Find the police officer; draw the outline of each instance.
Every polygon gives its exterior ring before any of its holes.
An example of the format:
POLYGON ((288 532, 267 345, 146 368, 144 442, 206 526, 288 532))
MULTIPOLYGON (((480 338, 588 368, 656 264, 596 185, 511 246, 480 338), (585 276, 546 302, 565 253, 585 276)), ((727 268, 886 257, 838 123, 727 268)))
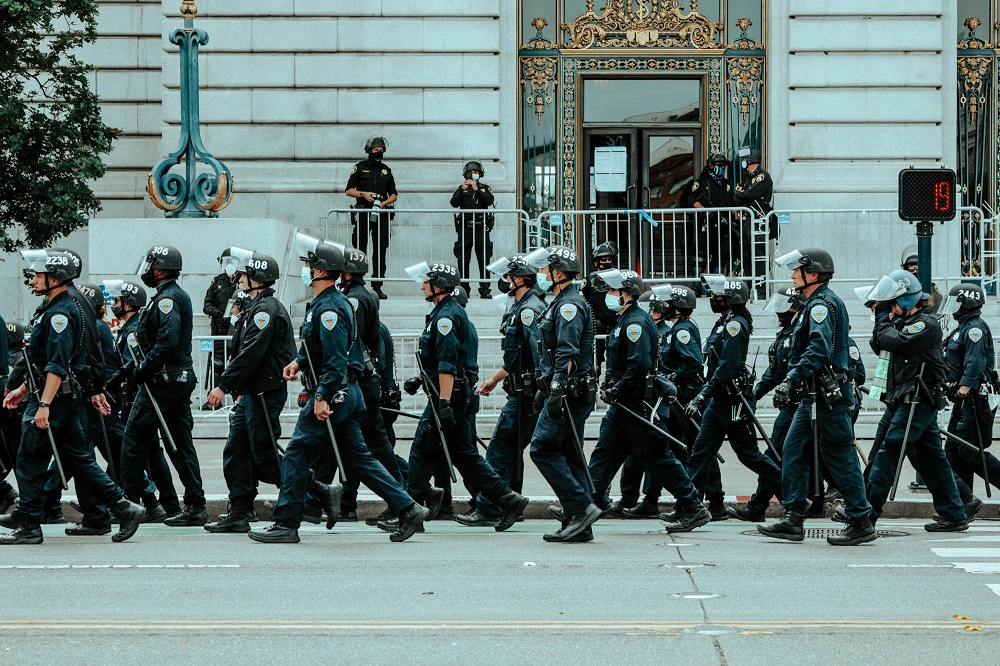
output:
MULTIPOLYGON (((487 397, 501 384, 507 396, 488 447, 485 460, 501 477, 505 482, 513 486, 523 481, 523 451, 529 443, 537 421, 537 415, 533 409, 534 379, 540 360, 538 319, 546 306, 535 289, 536 273, 519 255, 509 259, 505 256, 489 266, 489 271, 498 275, 508 286, 506 293, 514 302, 504 314, 501 324, 503 362, 501 368, 478 385, 477 394, 487 397)), ((497 526, 502 511, 484 495, 476 497, 475 510, 467 514, 456 516, 456 521, 466 526, 497 526)))
MULTIPOLYGON (((698 249, 702 272, 708 273, 732 272, 733 263, 732 252, 739 247, 739 241, 733 239, 730 228, 730 216, 728 212, 713 212, 702 214, 697 214, 689 225, 688 239, 699 238, 698 249)), ((729 208, 733 206, 733 185, 727 174, 728 159, 722 153, 713 153, 709 157, 700 175, 691 185, 681 204, 685 207, 704 209, 729 208)))
MULTIPOLYGON (((14 504, 19 495, 7 480, 8 475, 13 471, 20 442, 20 418, 15 419, 16 413, 9 410, 1 410, 0 415, 0 514, 6 514, 14 504)), ((19 355, 19 351, 23 345, 24 332, 23 327, 19 322, 5 322, 0 315, 0 355, 0 390, 6 390, 10 372, 19 355)))
MULTIPOLYGON (((224 271, 213 278, 205 294, 203 312, 210 317, 210 332, 212 336, 226 336, 232 333, 231 315, 229 311, 229 304, 235 293, 240 276, 232 257, 230 248, 226 248, 217 259, 224 271)), ((226 361, 226 344, 224 340, 215 340, 213 344, 213 348, 206 373, 206 383, 212 386, 216 386, 224 370, 226 361)), ((202 406, 202 410, 215 409, 207 400, 202 406)))
MULTIPOLYGON (((765 311, 775 313, 781 327, 768 351, 768 366, 753 390, 752 400, 757 403, 784 380, 787 375, 793 340, 794 323, 804 300, 796 291, 794 287, 789 287, 774 293, 765 306, 765 311)), ((747 503, 740 507, 728 509, 730 516, 747 522, 765 522, 765 514, 770 502, 771 496, 764 497, 767 488, 759 488, 747 503)), ((771 440, 779 454, 782 450, 787 433, 800 400, 794 400, 780 408, 772 427, 771 440)), ((768 449, 764 454, 779 463, 772 451, 768 449)))
POLYGON ((429 388, 428 402, 415 431, 408 464, 408 484, 411 494, 420 499, 427 499, 432 519, 440 508, 444 493, 440 488, 432 488, 428 482, 442 458, 442 446, 446 446, 453 464, 474 489, 503 508, 495 530, 508 530, 524 512, 528 499, 512 490, 507 482, 478 454, 474 437, 474 421, 468 417, 478 411, 478 397, 473 394, 472 384, 478 379, 478 336, 465 311, 451 294, 459 284, 459 271, 452 265, 436 262, 426 262, 406 268, 407 274, 420 285, 425 299, 433 305, 419 343, 420 368, 425 375, 405 380, 403 389, 412 396, 422 386, 429 388))
POLYGON ((601 398, 609 406, 601 425, 597 444, 590 461, 590 473, 594 480, 596 500, 607 510, 611 506, 606 494, 609 485, 628 455, 632 453, 656 481, 674 495, 678 522, 666 525, 667 532, 688 532, 711 521, 711 516, 703 504, 682 463, 674 457, 667 439, 643 422, 650 417, 643 401, 652 397, 659 346, 652 318, 635 304, 645 288, 641 276, 634 272, 612 269, 598 274, 609 287, 608 308, 618 312, 618 320, 608 337, 607 371, 601 387, 601 398))
POLYGON ((596 340, 596 365, 595 374, 599 376, 604 360, 606 343, 604 337, 616 323, 617 319, 616 314, 607 308, 606 304, 607 286, 596 276, 596 272, 616 267, 619 255, 618 245, 612 241, 608 241, 597 246, 594 250, 591 257, 591 273, 586 276, 580 293, 589 305, 594 319, 595 336, 602 336, 596 340))
POLYGON ((144 490, 143 475, 147 458, 155 454, 152 447, 158 445, 157 433, 161 425, 152 401, 156 401, 176 448, 168 448, 168 453, 184 488, 184 512, 163 522, 169 526, 201 526, 208 522, 199 461, 192 440, 192 421, 190 398, 197 382, 191 355, 193 312, 190 297, 177 283, 182 267, 182 255, 173 246, 159 245, 147 250, 141 281, 148 287, 156 290, 146 307, 139 313, 134 332, 137 347, 126 347, 131 358, 125 368, 132 373, 132 381, 140 387, 128 418, 122 448, 121 475, 126 495, 138 499, 144 490))
MULTIPOLYGON (((490 238, 496 220, 492 213, 455 213, 455 225, 458 238, 455 244, 455 256, 460 259, 463 270, 462 275, 466 281, 462 284, 469 293, 470 263, 473 249, 476 253, 480 280, 478 290, 481 298, 491 298, 491 290, 487 280, 486 265, 492 258, 493 243, 490 238)), ((480 180, 485 174, 482 164, 477 161, 470 161, 463 166, 464 180, 451 197, 450 203, 452 207, 464 210, 486 210, 494 205, 494 196, 489 186, 480 180)))
POLYGON ((821 460, 814 461, 817 465, 824 461, 834 483, 844 496, 849 524, 842 534, 827 537, 830 545, 849 546, 869 542, 876 538, 869 504, 865 499, 863 480, 854 447, 854 436, 850 421, 854 398, 848 375, 848 314, 843 302, 829 287, 835 268, 831 254, 819 248, 805 248, 782 255, 775 260, 776 265, 791 271, 793 284, 797 293, 805 298, 800 315, 793 326, 791 353, 785 378, 775 389, 775 405, 781 410, 800 399, 785 439, 782 455, 782 503, 786 510, 785 516, 776 523, 757 527, 759 531, 768 536, 794 541, 804 540, 803 518, 807 508, 810 470, 806 448, 812 448, 816 436, 821 460))
POLYGON ((700 429, 691 451, 690 471, 695 485, 706 493, 714 506, 710 506, 712 516, 728 514, 718 498, 722 495, 722 487, 713 480, 712 463, 726 436, 740 461, 758 475, 758 483, 767 498, 781 493, 781 471, 774 461, 760 452, 749 414, 738 394, 743 392, 750 393, 749 372, 745 364, 752 327, 752 318, 746 306, 750 291, 744 281, 720 276, 704 276, 711 299, 711 309, 721 315, 705 345, 708 382, 688 404, 685 413, 695 421, 700 417, 700 429))
MULTIPOLYGON (((777 218, 768 218, 768 214, 772 211, 773 183, 769 174, 761 165, 761 152, 759 148, 751 148, 740 151, 743 177, 734 189, 733 196, 735 205, 753 210, 755 217, 769 220, 768 239, 773 248, 778 236, 777 218)), ((753 254, 751 220, 740 219, 741 227, 743 257, 750 258, 753 254)), ((755 272, 758 277, 763 277, 767 271, 766 258, 762 257, 757 260, 757 268, 755 272)))
POLYGON ((896 270, 883 277, 868 297, 879 304, 875 307, 876 321, 871 343, 874 352, 890 352, 886 402, 893 413, 881 448, 875 456, 868 482, 867 494, 875 518, 880 515, 893 482, 899 457, 905 453, 924 480, 933 497, 937 518, 924 526, 927 531, 938 532, 964 531, 968 526, 968 518, 954 474, 942 448, 937 423, 938 410, 944 405, 947 388, 947 371, 942 348, 943 333, 936 317, 922 310, 923 290, 917 279, 906 270, 896 270))
MULTIPOLYGON (((392 169, 382 162, 387 148, 386 140, 382 137, 370 137, 364 146, 369 158, 355 164, 346 185, 346 195, 357 200, 353 207, 360 210, 387 210, 392 208, 398 197, 392 169)), ((372 288, 380 299, 388 298, 381 288, 386 268, 386 254, 390 239, 389 224, 395 213, 382 212, 378 213, 357 212, 352 214, 353 233, 352 245, 368 255, 368 236, 371 235, 373 250, 371 254, 373 274, 372 288)))
POLYGON ((944 446, 947 456, 957 476, 968 485, 972 485, 975 474, 988 476, 987 482, 1000 488, 1000 460, 985 450, 990 446, 996 407, 990 405, 990 397, 997 396, 994 343, 991 330, 982 316, 985 294, 980 286, 972 283, 962 283, 953 287, 941 308, 942 315, 952 315, 958 323, 957 329, 949 335, 944 346, 948 373, 949 397, 954 404, 949 424, 949 431, 984 451, 981 455, 964 447, 949 439, 944 446))
MULTIPOLYGON (((391 443, 387 435, 379 400, 381 384, 377 371, 381 342, 379 310, 379 302, 376 296, 366 288, 364 277, 369 269, 367 256, 357 248, 347 247, 345 251, 345 270, 338 285, 353 309, 356 328, 364 359, 365 368, 358 382, 364 401, 366 416, 361 423, 363 439, 373 456, 401 486, 404 482, 391 443)), ((357 521, 357 499, 359 479, 355 476, 345 481, 341 509, 341 519, 350 522, 357 521)), ((383 520, 389 520, 397 516, 388 507, 379 518, 383 520)))
POLYGON ((48 473, 47 467, 56 450, 66 474, 75 477, 78 487, 109 508, 120 520, 120 530, 112 539, 117 542, 127 540, 135 533, 145 514, 144 508, 127 501, 123 492, 97 464, 92 448, 88 447, 80 421, 82 396, 73 374, 84 370, 87 360, 82 340, 83 321, 79 309, 66 293, 67 286, 80 266, 78 258, 66 252, 27 249, 21 253, 33 274, 31 278, 34 294, 47 297, 34 318, 27 350, 29 380, 8 393, 4 401, 4 408, 15 409, 27 396, 29 400, 24 417, 24 429, 16 467, 18 486, 21 494, 13 513, 0 519, 0 525, 14 528, 11 533, 0 536, 0 545, 39 544, 43 539, 40 522, 44 509, 43 486, 48 473))
MULTIPOLYGON (((856 405, 852 411, 851 422, 854 427, 860 414, 861 403, 862 401, 860 388, 864 385, 867 379, 866 370, 860 348, 854 339, 848 335, 848 373, 854 392, 856 405)), ((849 325, 848 329, 850 332, 851 328, 849 325)))
POLYGON ((539 416, 530 444, 530 456, 558 497, 563 508, 553 512, 563 522, 560 530, 542 536, 547 542, 592 541, 591 525, 603 515, 589 487, 587 463, 582 450, 582 439, 586 420, 594 409, 596 398, 596 382, 591 364, 594 357, 594 319, 590 308, 573 283, 581 269, 579 257, 573 249, 558 245, 538 249, 525 256, 525 262, 536 269, 538 285, 544 291, 552 290, 553 297, 538 322, 542 345, 534 406, 539 416))

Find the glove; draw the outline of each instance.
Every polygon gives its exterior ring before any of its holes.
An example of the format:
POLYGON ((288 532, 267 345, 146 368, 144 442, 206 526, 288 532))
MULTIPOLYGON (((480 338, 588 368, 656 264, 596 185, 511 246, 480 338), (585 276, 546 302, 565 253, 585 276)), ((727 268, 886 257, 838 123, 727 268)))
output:
POLYGON ((699 393, 690 401, 685 409, 685 414, 690 418, 696 420, 700 419, 705 405, 709 398, 703 393, 699 393))
POLYGON ((122 385, 131 373, 125 370, 125 368, 120 368, 113 373, 113 375, 106 381, 106 388, 109 393, 117 393, 122 385))
POLYGON ((600 391, 600 397, 606 404, 611 405, 615 404, 617 402, 619 395, 619 389, 615 386, 609 386, 607 387, 602 387, 600 391))
POLYGON ((416 395, 417 391, 422 387, 423 383, 421 377, 417 376, 405 380, 403 386, 405 392, 409 395, 416 395))
POLYGON ((132 374, 132 381, 138 385, 149 383, 149 380, 153 377, 155 373, 148 364, 144 363, 135 368, 132 374))
POLYGON ((442 428, 447 432, 453 430, 457 425, 457 421, 450 400, 440 399, 438 405, 438 415, 442 428))
POLYGON ((563 386, 554 382, 550 389, 546 404, 548 409, 549 416, 554 420, 561 420, 564 414, 563 403, 563 398, 565 394, 565 390, 563 386))
POLYGON ((540 412, 545 403, 546 397, 543 391, 539 389, 536 392, 533 399, 533 407, 535 414, 541 413, 540 412))
POLYGON ((785 409, 804 397, 802 382, 794 382, 790 380, 786 380, 775 387, 774 398, 774 406, 780 410, 785 409))

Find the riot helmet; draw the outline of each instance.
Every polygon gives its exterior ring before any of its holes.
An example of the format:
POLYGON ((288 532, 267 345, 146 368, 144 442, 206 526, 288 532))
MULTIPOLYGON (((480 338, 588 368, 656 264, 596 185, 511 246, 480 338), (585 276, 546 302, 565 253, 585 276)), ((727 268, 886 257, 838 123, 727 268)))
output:
POLYGON ((750 300, 750 293, 748 285, 742 280, 737 278, 721 275, 703 275, 702 280, 711 296, 719 298, 725 298, 730 305, 744 305, 750 300))
POLYGON ((669 293, 665 299, 674 309, 693 311, 696 308, 697 298, 695 291, 686 286, 680 285, 670 285, 669 293))
POLYGON ((774 260, 776 265, 791 271, 800 268, 809 272, 820 274, 833 274, 835 269, 832 257, 827 251, 819 248, 803 248, 794 250, 778 257, 774 260))
POLYGON ((8 337, 8 351, 19 350, 24 346, 24 326, 20 322, 13 321, 5 323, 8 337))
POLYGON ((547 265, 551 270, 558 270, 566 274, 577 274, 581 271, 579 257, 574 249, 561 245, 555 245, 545 248, 538 248, 525 256, 523 261, 539 270, 547 265))
POLYGON ((451 295, 463 308, 467 307, 469 300, 469 295, 465 288, 461 285, 457 285, 452 291, 451 295))
POLYGON ((136 282, 117 280, 107 280, 104 287, 113 299, 112 310, 115 317, 122 318, 126 313, 125 307, 130 307, 134 313, 147 304, 147 295, 144 287, 136 282))
POLYGON ((369 269, 368 259, 365 253, 354 247, 349 246, 345 248, 345 273, 349 273, 355 276, 361 277, 368 273, 369 269))
POLYGON ((179 251, 174 247, 165 245, 152 246, 147 252, 139 270, 140 278, 147 287, 153 288, 159 284, 153 274, 154 270, 174 271, 172 278, 168 277, 167 279, 175 279, 182 269, 182 257, 179 251))
POLYGON ((617 243, 612 241, 608 241, 597 246, 594 250, 591 257, 591 261, 594 266, 600 269, 608 269, 613 267, 617 262, 619 255, 619 249, 617 243))
POLYGON ((430 287, 430 294, 424 297, 428 302, 432 302, 434 298, 444 293, 450 295, 459 284, 460 280, 458 269, 453 265, 441 262, 422 262, 404 269, 410 278, 419 284, 428 283, 430 287))
POLYGON ((640 275, 634 271, 614 269, 599 272, 595 275, 603 280, 611 289, 619 290, 626 294, 634 296, 640 296, 645 290, 645 285, 640 275))
POLYGON ((48 281, 56 282, 42 290, 34 290, 35 294, 41 296, 56 288, 63 286, 72 281, 80 272, 79 261, 78 257, 66 251, 48 250, 22 250, 21 254, 28 267, 24 272, 29 285, 36 274, 46 274, 48 281))
POLYGON ((481 163, 477 161, 469 161, 464 165, 463 170, 463 176, 468 177, 469 172, 474 170, 479 172, 481 178, 482 177, 485 176, 485 172, 481 163))
POLYGON ((954 315, 958 317, 974 311, 981 310, 985 302, 985 292, 979 285, 972 283, 961 283, 951 288, 940 310, 941 315, 954 315))
POLYGON ((365 148, 366 153, 377 161, 380 161, 382 156, 387 152, 387 143, 384 137, 377 136, 373 136, 366 141, 365 148), (381 148, 381 151, 373 153, 373 148, 381 148))
POLYGON ((904 312, 916 307, 918 303, 926 297, 919 281, 913 274, 904 269, 896 269, 883 276, 867 296, 866 301, 884 302, 889 301, 895 301, 904 312))
POLYGON ((909 245, 901 252, 900 267, 911 272, 915 270, 918 263, 918 252, 917 245, 909 245))
POLYGON ((76 285, 76 290, 87 299, 91 304, 96 314, 101 315, 102 311, 106 309, 106 298, 103 291, 98 285, 91 283, 85 283, 81 282, 76 285))
POLYGON ((75 259, 73 263, 74 273, 71 279, 78 279, 82 273, 82 256, 77 252, 69 248, 59 247, 54 247, 49 250, 55 252, 65 252, 75 259))
POLYGON ((246 275, 247 279, 266 287, 272 285, 280 276, 279 266, 276 259, 268 255, 260 253, 253 253, 251 257, 244 266, 244 271, 246 275))

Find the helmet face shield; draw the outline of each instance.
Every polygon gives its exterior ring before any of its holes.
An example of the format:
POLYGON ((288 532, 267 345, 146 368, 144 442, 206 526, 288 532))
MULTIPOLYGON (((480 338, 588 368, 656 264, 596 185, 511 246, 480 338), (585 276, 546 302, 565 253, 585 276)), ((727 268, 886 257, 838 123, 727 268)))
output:
POLYGON ((874 289, 875 285, 867 285, 865 286, 857 287, 853 289, 855 296, 863 303, 868 303, 872 301, 867 297, 871 292, 874 289))
POLYGON ((621 271, 617 269, 610 269, 597 272, 595 275, 604 281, 610 289, 622 289, 624 284, 625 277, 621 271))
POLYGON ((537 270, 549 265, 549 252, 547 248, 538 248, 524 256, 524 261, 529 265, 533 267, 537 270))
POLYGON ((405 271, 410 278, 415 282, 421 284, 429 280, 431 271, 429 264, 426 262, 422 262, 406 268, 405 271))
POLYGON ((48 254, 46 250, 22 250, 21 254, 28 267, 28 271, 35 273, 43 273, 48 272, 46 265, 48 254))
POLYGON ((321 242, 319 239, 297 232, 293 242, 293 249, 302 261, 309 261, 314 260, 317 256, 316 250, 321 242))
POLYGON ((726 289, 727 277, 723 275, 703 275, 702 280, 710 294, 714 296, 726 296, 726 289))
POLYGON ((952 295, 948 295, 945 299, 939 311, 940 315, 947 316, 953 315, 961 309, 962 303, 958 298, 952 295))
POLYGON ((802 260, 804 257, 798 250, 794 250, 774 259, 775 264, 787 270, 794 270, 802 265, 802 260))
POLYGON ((775 293, 770 298, 764 307, 764 311, 776 314, 783 314, 791 310, 793 304, 792 297, 784 293, 775 293))
POLYGON ((229 248, 230 252, 228 256, 224 256, 220 258, 220 263, 224 272, 231 276, 237 272, 245 272, 248 262, 253 258, 253 251, 233 246, 229 248))
POLYGON ((509 271, 511 260, 504 256, 488 265, 487 270, 493 274, 503 276, 509 271))
POLYGON ((116 280, 107 280, 104 284, 104 288, 111 298, 121 297, 124 285, 124 281, 115 279, 116 280))
POLYGON ((886 301, 893 300, 907 293, 907 285, 900 281, 895 280, 887 276, 883 276, 870 291, 865 299, 866 302, 871 301, 886 301))

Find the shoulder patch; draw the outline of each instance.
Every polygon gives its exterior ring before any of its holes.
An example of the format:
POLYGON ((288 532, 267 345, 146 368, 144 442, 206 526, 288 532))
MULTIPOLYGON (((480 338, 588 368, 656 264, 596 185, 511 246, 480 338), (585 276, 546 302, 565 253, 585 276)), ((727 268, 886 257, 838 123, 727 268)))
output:
POLYGON ((359 302, 357 298, 351 297, 347 299, 351 306, 354 312, 357 312, 359 304, 359 302))
POLYGON ((576 316, 578 312, 578 307, 574 304, 571 303, 563 305, 560 309, 560 314, 563 319, 568 322, 573 320, 576 316))
POLYGON ((535 316, 535 312, 530 308, 526 307, 521 310, 520 317, 521 323, 525 326, 532 326, 535 316))
POLYGON ((170 314, 174 307, 174 301, 168 298, 164 298, 160 300, 159 299, 157 307, 164 314, 170 314))
POLYGON ((355 165, 352 169, 351 173, 352 175, 356 173, 358 169, 357 165, 355 165))
POLYGON ((983 332, 981 328, 977 327, 971 327, 968 332, 969 337, 972 342, 978 342, 983 336, 983 332))
POLYGON ((323 327, 332 331, 336 327, 338 320, 338 314, 331 310, 321 313, 320 318, 323 327))
POLYGON ((758 183, 763 181, 764 179, 764 174, 760 174, 756 176, 755 176, 752 181, 754 183, 758 183))
POLYGON ((630 324, 626 329, 626 336, 630 341, 634 343, 641 337, 642 331, 642 327, 638 324, 630 324))
POLYGON ((699 189, 700 185, 699 181, 695 180, 692 185, 691 190, 693 192, 697 191, 699 189))
POLYGON ((857 346, 853 345, 849 347, 849 354, 851 358, 856 361, 860 359, 860 352, 857 346))
POLYGON ((692 337, 690 332, 686 330, 677 331, 676 338, 680 344, 686 344, 691 341, 692 337))
POLYGON ((906 326, 904 330, 908 333, 913 334, 919 333, 927 327, 924 321, 918 321, 914 323, 906 326))
POLYGON ((69 321, 67 316, 62 314, 54 314, 49 321, 56 333, 60 333, 67 328, 69 321))
POLYGON ((829 311, 826 305, 814 305, 810 311, 810 316, 816 323, 822 323, 827 318, 829 311))
POLYGON ((443 317, 437 320, 437 330, 442 336, 446 336, 453 330, 454 326, 453 321, 449 318, 443 317))
POLYGON ((137 344, 137 338, 135 333, 129 333, 126 338, 126 344, 130 347, 135 347, 137 344))
POLYGON ((254 324, 260 329, 264 329, 268 324, 270 320, 270 315, 266 312, 260 312, 254 315, 253 320, 254 324))
POLYGON ((726 325, 725 329, 731 336, 735 336, 739 334, 742 328, 741 324, 737 321, 731 321, 726 325))

